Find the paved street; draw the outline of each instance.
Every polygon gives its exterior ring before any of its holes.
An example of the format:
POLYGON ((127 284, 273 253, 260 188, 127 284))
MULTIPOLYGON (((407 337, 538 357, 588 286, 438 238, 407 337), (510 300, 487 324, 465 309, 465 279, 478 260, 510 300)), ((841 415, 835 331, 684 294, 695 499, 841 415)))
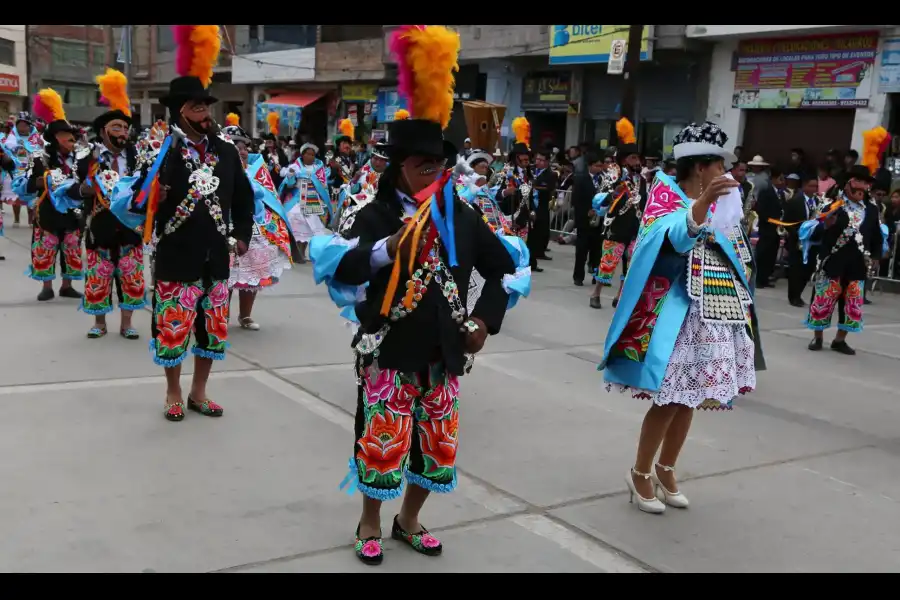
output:
MULTIPOLYGON (((553 246, 554 259, 536 279, 532 297, 519 303, 464 381, 459 491, 429 501, 422 520, 446 544, 443 558, 427 559, 387 539, 384 570, 559 572, 897 571, 900 566, 900 449, 897 432, 900 427, 900 298, 874 293, 864 333, 850 338, 859 356, 807 352, 802 310, 788 306, 784 285, 759 293, 758 304, 769 371, 760 374, 758 389, 730 414, 698 414, 678 469, 682 485, 692 502, 690 510, 651 517, 628 504, 623 477, 631 463, 646 403, 605 391, 596 364, 611 314, 610 295, 599 312, 588 307, 588 289, 571 286, 572 248, 553 246)), ((163 420, 163 375, 148 357, 149 312, 135 316, 143 340, 131 343, 114 334, 98 341, 84 338, 92 318, 76 311, 75 300, 35 301, 39 286, 21 274, 27 264, 30 229, 13 229, 7 208, 7 236, 0 245, 7 258, 0 266, 0 389, 6 416, 0 423, 0 571, 245 572, 364 571, 351 549, 360 500, 337 491, 351 450, 355 388, 351 372, 350 333, 306 265, 291 271, 276 289, 259 297, 254 315, 264 328, 259 332, 234 330, 229 358, 216 366, 209 393, 226 407, 226 417, 214 421, 191 412, 182 424, 163 420)), ((386 534, 399 502, 393 502, 382 514, 386 534)))

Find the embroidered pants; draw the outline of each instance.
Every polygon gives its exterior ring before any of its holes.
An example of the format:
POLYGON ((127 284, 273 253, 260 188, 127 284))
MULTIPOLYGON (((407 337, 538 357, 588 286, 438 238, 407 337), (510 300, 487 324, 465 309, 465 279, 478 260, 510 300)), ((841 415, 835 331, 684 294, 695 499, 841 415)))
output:
POLYGON ((626 244, 603 239, 602 250, 600 262, 594 278, 597 283, 608 286, 612 285, 612 281, 614 273, 618 265, 624 259, 621 277, 623 281, 627 271, 627 267, 629 259, 634 247, 634 240, 626 248, 626 244))
POLYGON ((29 275, 32 279, 40 281, 52 281, 56 276, 56 264, 58 255, 62 269, 62 278, 69 280, 82 280, 82 270, 81 231, 55 231, 45 230, 35 226, 33 232, 31 255, 31 265, 29 275))
POLYGON ((99 248, 86 250, 87 264, 85 285, 82 308, 85 313, 95 315, 104 315, 113 311, 112 300, 113 283, 116 287, 119 310, 136 310, 145 307, 144 293, 145 289, 143 251, 142 245, 116 247, 111 249, 99 248))
POLYGON ((808 328, 818 332, 830 328, 835 305, 838 309, 838 329, 850 332, 860 332, 863 327, 863 293, 864 281, 841 279, 829 279, 820 274, 815 278, 812 299, 810 304, 808 317, 805 323, 808 328))
POLYGON ((458 381, 456 376, 447 374, 442 364, 436 363, 421 373, 401 373, 395 370, 380 370, 371 366, 366 369, 359 390, 355 432, 357 437, 351 469, 355 468, 360 491, 371 498, 386 500, 398 497, 402 491, 402 478, 405 473, 408 482, 433 492, 451 492, 457 484, 455 465, 459 417, 458 381))
POLYGON ((224 360, 228 330, 229 292, 226 280, 216 281, 178 282, 156 281, 153 298, 152 340, 149 344, 154 363, 166 367, 178 366, 186 356, 191 330, 194 331, 195 342, 191 352, 197 356, 218 360, 224 360))

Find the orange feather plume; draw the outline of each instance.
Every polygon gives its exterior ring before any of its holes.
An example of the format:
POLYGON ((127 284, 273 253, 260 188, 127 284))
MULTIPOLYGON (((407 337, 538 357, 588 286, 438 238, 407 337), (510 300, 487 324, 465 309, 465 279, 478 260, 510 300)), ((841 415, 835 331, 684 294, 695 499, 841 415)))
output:
POLYGON ((274 135, 279 135, 279 129, 280 119, 279 115, 275 112, 269 112, 267 116, 267 120, 269 132, 274 135))
POLYGON ((239 126, 240 122, 240 116, 235 113, 230 113, 226 115, 225 122, 226 126, 239 126))
POLYGON ((192 76, 200 79, 204 87, 208 87, 212 80, 213 68, 216 64, 221 47, 219 25, 175 25, 173 29, 175 40, 178 47, 176 54, 176 69, 180 76, 192 76))
POLYGON ((879 126, 875 128, 868 130, 863 133, 863 149, 860 163, 869 169, 870 172, 873 176, 881 165, 881 158, 887 148, 891 136, 884 127, 879 126))
POLYGON ((394 120, 404 120, 410 118, 410 114, 407 110, 403 109, 398 109, 394 115, 394 120))
POLYGON ((122 72, 108 67, 105 73, 96 77, 95 80, 98 84, 101 95, 107 100, 111 111, 118 110, 130 117, 132 115, 130 99, 127 94, 127 78, 122 72))
POLYGON ((34 114, 43 120, 47 123, 57 120, 65 120, 66 118, 62 99, 58 92, 50 88, 40 89, 35 98, 35 105, 33 109, 34 114))
POLYGON ((616 124, 616 130, 619 143, 624 144, 635 144, 637 140, 636 141, 635 129, 632 123, 626 118, 621 118, 616 124))
POLYGON ((517 143, 522 143, 528 146, 530 142, 531 132, 530 122, 524 117, 517 117, 512 122, 511 127, 514 133, 517 143))
POLYGON ((398 90, 407 99, 410 113, 416 118, 439 123, 444 130, 449 123, 453 107, 454 72, 459 71, 458 56, 460 45, 459 34, 443 26, 406 25, 397 29, 392 36, 390 48, 398 62, 398 90))
POLYGON ((349 118, 345 118, 339 122, 338 129, 342 135, 354 139, 355 128, 352 122, 349 118))

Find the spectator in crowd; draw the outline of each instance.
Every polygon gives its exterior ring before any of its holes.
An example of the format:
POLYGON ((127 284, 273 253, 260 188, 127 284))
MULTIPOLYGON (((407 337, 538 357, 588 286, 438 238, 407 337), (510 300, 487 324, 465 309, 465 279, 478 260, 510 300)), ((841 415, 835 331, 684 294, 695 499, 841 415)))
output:
POLYGON ((467 137, 464 141, 463 148, 459 154, 459 157, 463 159, 463 160, 467 160, 471 156, 473 151, 472 148, 472 144, 471 139, 467 137))
POLYGON ((819 165, 818 170, 818 175, 817 179, 818 185, 818 194, 823 196, 836 184, 835 179, 831 175, 831 164, 826 161, 819 165))
POLYGON ((809 168, 804 150, 799 147, 791 148, 791 155, 790 164, 788 169, 790 173, 805 177, 809 172, 809 168))
POLYGON ((793 197, 801 186, 801 176, 802 170, 788 174, 785 178, 786 184, 786 194, 788 200, 793 197))
MULTIPOLYGON (((574 266, 573 279, 575 286, 584 286, 585 266, 587 263, 590 273, 594 272, 599 264, 602 251, 602 227, 590 225, 593 211, 592 202, 597 190, 596 179, 606 168, 603 159, 599 153, 591 151, 579 158, 586 167, 575 171, 574 180, 572 185, 571 200, 574 212, 577 232, 575 265, 574 266)), ((595 303, 599 304, 599 294, 595 303)))
POLYGON ((741 195, 742 204, 744 208, 745 214, 750 208, 752 185, 747 179, 747 163, 739 158, 733 165, 730 172, 733 178, 740 184, 738 189, 741 195))
POLYGON ((770 180, 770 176, 768 172, 770 165, 761 155, 755 155, 752 160, 747 162, 750 171, 747 175, 747 178, 753 186, 753 193, 758 198, 760 193, 769 186, 770 180))
POLYGON ((896 268, 892 271, 890 268, 890 257, 894 254, 896 231, 899 224, 900 226, 900 189, 893 191, 890 195, 888 204, 884 213, 883 221, 888 230, 888 254, 883 257, 880 267, 880 275, 883 277, 895 278, 896 272, 896 268))
POLYGON ((743 149, 743 147, 739 145, 736 145, 734 149, 734 154, 736 158, 736 162, 741 161, 743 149))
POLYGON ((494 159, 490 166, 492 173, 499 173, 503 168, 506 162, 506 158, 504 154, 498 149, 496 149, 493 154, 494 159))
POLYGON ((756 211, 759 221, 759 240, 757 244, 757 278, 756 289, 772 287, 771 280, 774 274, 780 241, 777 225, 769 220, 781 220, 786 195, 786 180, 781 170, 777 168, 772 168, 770 174, 772 184, 757 193, 756 211))
POLYGON ((787 233, 785 242, 787 250, 788 264, 788 298, 791 305, 797 307, 802 307, 806 305, 802 298, 804 288, 812 275, 816 265, 814 258, 806 263, 803 262, 803 253, 800 245, 799 234, 800 223, 814 218, 817 204, 815 197, 818 187, 818 178, 805 173, 802 177, 801 187, 785 204, 783 214, 785 223, 799 223, 793 226, 785 226, 787 233))
POLYGON ((859 157, 859 155, 857 151, 851 148, 844 157, 843 161, 843 165, 845 170, 849 170, 853 166, 857 164, 859 157))
POLYGON ((574 162, 577 158, 581 156, 581 150, 579 146, 571 146, 567 151, 568 160, 574 162))

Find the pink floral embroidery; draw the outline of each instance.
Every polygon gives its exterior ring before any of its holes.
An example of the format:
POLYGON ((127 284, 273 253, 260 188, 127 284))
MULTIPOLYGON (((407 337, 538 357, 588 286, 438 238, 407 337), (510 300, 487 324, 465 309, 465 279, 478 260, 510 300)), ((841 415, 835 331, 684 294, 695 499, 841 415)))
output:
POLYGON ((381 554, 381 546, 377 541, 373 540, 369 540, 362 545, 361 552, 365 557, 375 557, 381 554))
POLYGON ((441 545, 439 540, 427 533, 421 535, 420 539, 421 545, 425 548, 431 549, 436 548, 441 545))
POLYGON ((227 303, 228 297, 228 292, 227 283, 224 281, 220 281, 215 284, 213 288, 209 291, 208 296, 213 307, 223 306, 227 303))
POLYGON ((670 287, 670 281, 663 277, 655 276, 649 278, 631 316, 614 348, 614 352, 635 361, 641 361, 647 352, 652 331, 655 326, 663 302, 670 287))
POLYGON ((859 281, 851 281, 848 285, 845 291, 845 306, 846 318, 852 321, 861 322, 863 319, 862 311, 863 301, 859 281))
POLYGON ((107 260, 102 260, 97 268, 97 272, 98 276, 104 279, 108 279, 112 277, 115 269, 111 261, 107 260))
MULTIPOLYGON (((161 302, 174 298, 177 293, 182 290, 182 283, 178 282, 169 282, 157 281, 155 284, 155 292, 158 296, 158 300, 161 302)), ((193 309, 195 305, 193 305, 187 308, 193 309)))
POLYGON ((134 258, 130 256, 124 256, 120 258, 118 265, 122 275, 128 275, 134 272, 137 266, 137 264, 134 258))
POLYGON ((366 400, 368 405, 374 405, 383 402, 387 403, 393 398, 397 391, 395 383, 396 371, 389 369, 379 371, 376 377, 372 380, 371 375, 371 368, 365 379, 365 384, 366 400))
POLYGON ((185 308, 189 310, 196 310, 198 301, 202 294, 202 290, 199 286, 187 284, 182 288, 179 300, 180 304, 185 308))
POLYGON ((442 384, 437 384, 426 397, 422 400, 421 404, 426 413, 431 420, 441 420, 451 414, 453 408, 455 396, 449 387, 442 384))
POLYGON ((420 396, 419 390, 411 384, 404 383, 396 393, 386 403, 386 408, 391 411, 399 415, 408 416, 412 415, 412 409, 415 399, 420 396))
POLYGON ((42 238, 42 242, 44 247, 50 249, 57 248, 59 244, 58 238, 54 235, 45 231, 44 230, 42 238))
POLYGON ((80 238, 78 234, 74 232, 70 232, 66 234, 64 240, 64 244, 69 247, 80 247, 80 238))
POLYGON ((93 251, 87 251, 87 267, 89 271, 93 269, 98 266, 99 260, 99 252, 93 251))

